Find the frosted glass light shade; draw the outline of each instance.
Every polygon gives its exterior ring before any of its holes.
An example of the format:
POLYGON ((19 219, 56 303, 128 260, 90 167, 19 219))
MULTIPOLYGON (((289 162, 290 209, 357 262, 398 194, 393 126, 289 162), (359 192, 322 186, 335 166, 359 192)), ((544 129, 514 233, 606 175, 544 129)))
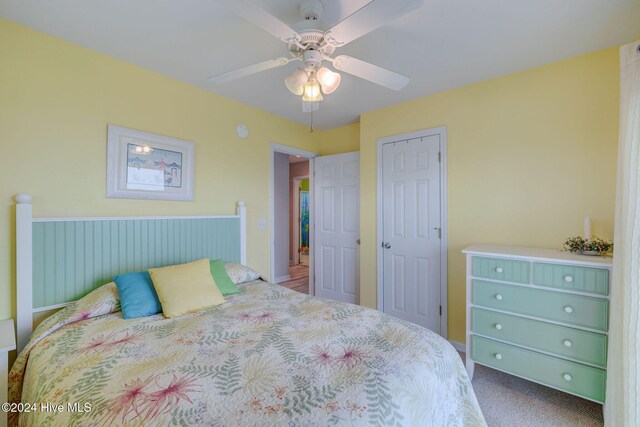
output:
POLYGON ((338 87, 341 81, 341 75, 338 73, 332 71, 325 67, 321 67, 317 73, 317 79, 321 86, 323 94, 329 94, 335 91, 338 87))
POLYGON ((304 91, 304 87, 308 80, 308 76, 306 72, 300 69, 297 69, 285 78, 285 84, 289 91, 295 95, 303 95, 304 91))
POLYGON ((312 81, 308 81, 304 86, 303 101, 310 102, 317 102, 323 100, 322 94, 319 83, 314 80, 312 81))

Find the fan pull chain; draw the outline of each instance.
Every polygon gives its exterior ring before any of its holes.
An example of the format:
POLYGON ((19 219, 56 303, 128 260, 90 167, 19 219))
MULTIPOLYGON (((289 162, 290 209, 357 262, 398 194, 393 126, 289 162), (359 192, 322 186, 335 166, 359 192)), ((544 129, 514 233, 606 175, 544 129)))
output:
POLYGON ((311 110, 311 114, 310 131, 308 132, 312 133, 314 132, 313 121, 313 107, 311 110))

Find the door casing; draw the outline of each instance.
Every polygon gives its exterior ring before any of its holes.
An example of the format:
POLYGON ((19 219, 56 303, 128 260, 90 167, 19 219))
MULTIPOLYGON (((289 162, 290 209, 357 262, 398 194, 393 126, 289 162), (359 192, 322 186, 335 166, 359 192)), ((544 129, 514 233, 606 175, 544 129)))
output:
POLYGON ((384 253, 381 246, 383 237, 383 210, 382 189, 383 185, 382 178, 383 171, 382 150, 384 144, 411 139, 438 135, 440 139, 440 211, 441 225, 440 254, 441 258, 440 272, 440 304, 442 308, 442 314, 440 320, 440 335, 446 339, 448 338, 448 309, 447 305, 448 297, 448 276, 447 271, 448 261, 447 257, 448 245, 447 191, 447 130, 444 126, 381 138, 377 140, 376 151, 377 158, 376 195, 376 228, 377 280, 377 307, 378 311, 384 311, 384 302, 383 293, 384 289, 383 258, 384 253))

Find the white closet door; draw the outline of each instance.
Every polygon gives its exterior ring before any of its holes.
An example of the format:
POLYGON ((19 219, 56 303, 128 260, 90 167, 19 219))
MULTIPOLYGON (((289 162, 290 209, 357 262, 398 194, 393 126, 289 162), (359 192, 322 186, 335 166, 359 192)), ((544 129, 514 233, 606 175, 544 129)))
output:
POLYGON ((440 334, 440 167, 439 158, 440 146, 439 135, 385 144, 382 149, 383 219, 383 312, 423 326, 440 334))
POLYGON ((314 197, 315 227, 315 295, 321 297, 353 303, 357 303, 359 299, 359 181, 359 152, 315 157, 314 197))

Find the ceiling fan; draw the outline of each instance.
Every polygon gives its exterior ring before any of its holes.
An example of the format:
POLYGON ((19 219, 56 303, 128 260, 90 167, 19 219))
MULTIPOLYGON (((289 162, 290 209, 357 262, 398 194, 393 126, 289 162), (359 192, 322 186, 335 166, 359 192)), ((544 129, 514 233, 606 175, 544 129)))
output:
POLYGON ((323 96, 334 92, 342 80, 340 74, 323 66, 323 62, 329 63, 336 69, 396 91, 400 90, 408 84, 410 78, 347 55, 332 56, 335 50, 372 31, 422 6, 423 0, 373 0, 328 30, 323 32, 320 19, 323 13, 323 3, 319 0, 301 0, 300 9, 303 20, 291 28, 277 18, 254 4, 249 0, 216 0, 238 16, 258 26, 288 44, 289 57, 280 57, 210 77, 209 81, 221 84, 263 71, 282 66, 294 61, 301 61, 302 65, 285 78, 285 86, 295 95, 302 96, 303 104, 303 111, 316 111, 323 96))

